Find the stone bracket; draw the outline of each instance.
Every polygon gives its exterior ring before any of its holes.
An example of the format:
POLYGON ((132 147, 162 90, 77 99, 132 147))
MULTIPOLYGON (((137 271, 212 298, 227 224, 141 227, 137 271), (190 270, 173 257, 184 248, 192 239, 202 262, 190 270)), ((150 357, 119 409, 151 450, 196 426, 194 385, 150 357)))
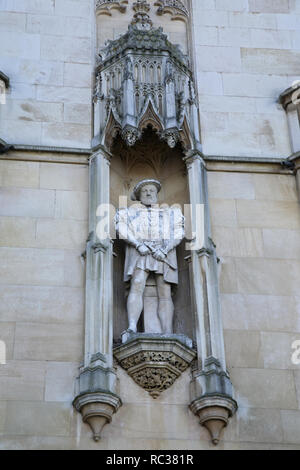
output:
POLYGON ((233 397, 233 388, 228 373, 222 370, 220 362, 215 357, 210 357, 205 360, 203 371, 193 370, 193 379, 191 383, 191 401, 190 408, 193 413, 200 418, 200 424, 206 427, 211 435, 212 441, 216 446, 219 442, 222 429, 227 426, 230 417, 234 415, 238 407, 236 402, 233 397))
POLYGON ((90 425, 93 433, 93 438, 97 443, 101 438, 101 433, 104 426, 112 421, 112 415, 117 412, 122 403, 120 399, 117 395, 103 391, 88 393, 77 396, 73 401, 73 405, 76 409, 76 410, 82 414, 82 420, 90 425))
POLYGON ((206 395, 194 400, 190 406, 191 411, 198 417, 201 425, 207 428, 211 436, 213 444, 217 445, 219 442, 222 429, 227 426, 230 417, 234 415, 237 409, 237 403, 230 397, 223 395, 206 395))
MULTIPOLYGON (((117 381, 115 371, 111 369, 106 369, 100 366, 83 368, 77 380, 77 385, 78 393, 73 402, 73 405, 77 411, 81 413, 83 422, 89 424, 93 433, 93 437, 96 442, 100 440, 103 427, 107 424, 111 422, 113 414, 117 412, 122 403, 118 395, 115 393, 117 381)), ((98 354, 93 357, 94 362, 103 362, 104 358, 102 354, 98 354)))
POLYGON ((155 334, 129 334, 125 343, 114 350, 114 355, 119 364, 123 367, 134 381, 143 388, 155 399, 159 397, 161 393, 171 387, 175 381, 188 367, 195 358, 197 353, 192 349, 192 341, 183 335, 167 335, 167 336, 155 334))

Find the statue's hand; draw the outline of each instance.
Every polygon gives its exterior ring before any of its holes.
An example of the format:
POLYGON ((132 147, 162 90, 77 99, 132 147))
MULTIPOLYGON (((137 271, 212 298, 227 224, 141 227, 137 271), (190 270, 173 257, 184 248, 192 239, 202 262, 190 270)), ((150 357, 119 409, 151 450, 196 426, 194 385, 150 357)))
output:
POLYGON ((153 257, 157 260, 159 261, 163 261, 167 258, 166 257, 165 253, 164 253, 159 249, 154 252, 156 253, 153 253, 153 257))
POLYGON ((142 245, 138 247, 138 249, 139 253, 143 256, 145 256, 151 253, 150 249, 144 245, 142 245))

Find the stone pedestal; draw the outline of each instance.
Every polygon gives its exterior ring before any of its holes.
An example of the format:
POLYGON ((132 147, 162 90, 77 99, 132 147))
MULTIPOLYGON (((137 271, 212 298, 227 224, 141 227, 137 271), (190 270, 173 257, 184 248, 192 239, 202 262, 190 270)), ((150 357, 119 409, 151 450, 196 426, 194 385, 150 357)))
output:
POLYGON ((158 398, 161 393, 171 387, 175 381, 189 366, 196 356, 196 352, 192 348, 192 341, 183 335, 136 334, 127 333, 123 336, 124 344, 114 350, 114 355, 119 363, 136 383, 147 391, 154 399, 158 398))

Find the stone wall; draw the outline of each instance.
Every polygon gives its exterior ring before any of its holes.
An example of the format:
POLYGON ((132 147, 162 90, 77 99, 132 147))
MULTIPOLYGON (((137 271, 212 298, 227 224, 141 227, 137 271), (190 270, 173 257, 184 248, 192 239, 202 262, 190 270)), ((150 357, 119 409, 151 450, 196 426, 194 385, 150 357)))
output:
POLYGON ((93 33, 94 15, 93 0, 1 0, 0 7, 1 70, 11 79, 11 86, 7 98, 7 104, 0 107, 0 133, 3 140, 13 144, 45 145, 89 148, 91 136, 91 81, 94 60, 93 33))
POLYGON ((46 436, 68 436, 72 411, 71 402, 74 395, 74 380, 83 355, 84 319, 84 263, 81 259, 87 235, 87 191, 88 171, 86 166, 42 162, 0 160, 0 299, 0 337, 7 345, 6 365, 0 366, 0 422, 1 448, 11 447, 20 448, 26 436, 34 436, 35 445, 46 436), (9 437, 10 444, 3 437, 3 433, 9 437))
POLYGON ((300 13, 300 1, 294 0, 192 0, 193 10, 194 59, 199 91, 203 146, 204 153, 208 155, 221 155, 279 157, 288 157, 291 153, 288 130, 284 111, 277 101, 279 94, 300 77, 300 37, 299 33, 300 13))
MULTIPOLYGON (((101 443, 92 441, 90 429, 73 408, 75 378, 83 358, 84 328, 84 262, 82 257, 88 232, 88 154, 68 153, 67 148, 59 152, 14 150, 0 157, 0 338, 7 345, 7 365, 0 365, 0 449, 213 449, 209 436, 189 409, 189 370, 155 401, 118 368, 123 406, 104 429, 101 443)), ((300 216, 294 174, 275 163, 259 163, 208 163, 213 235, 222 264, 221 289, 227 361, 240 409, 222 436, 219 449, 256 449, 300 448, 300 368, 291 362, 292 342, 300 338, 300 299, 299 295, 300 261, 300 216)), ((272 158, 287 157, 291 152, 285 113, 276 102, 280 93, 299 77, 299 44, 300 2, 296 0, 192 0, 195 67, 198 84, 204 154, 272 158)), ((1 69, 11 79, 6 104, 0 106, 0 138, 12 144, 90 148, 91 133, 91 82, 97 38, 92 0, 0 0, 1 69)), ((156 22, 167 28, 171 40, 184 43, 185 25, 163 15, 156 22)), ((97 35, 99 44, 108 33, 115 37, 127 28, 128 15, 113 10, 112 17, 98 17, 99 22, 116 21, 116 30, 97 35)))

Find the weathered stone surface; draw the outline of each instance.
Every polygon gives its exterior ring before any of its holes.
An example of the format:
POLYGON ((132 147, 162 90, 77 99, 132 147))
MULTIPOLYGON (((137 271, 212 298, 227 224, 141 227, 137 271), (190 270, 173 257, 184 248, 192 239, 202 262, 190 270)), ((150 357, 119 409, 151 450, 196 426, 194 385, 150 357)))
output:
POLYGON ((83 283, 84 267, 81 263, 80 256, 81 252, 70 250, 65 252, 61 250, 18 248, 0 248, 0 284, 27 285, 37 285, 60 286, 81 287, 83 283))
POLYGON ((241 71, 241 62, 240 49, 236 47, 226 47, 204 46, 197 46, 197 54, 198 66, 201 71, 224 72, 237 72, 241 71))
POLYGON ((222 293, 233 293, 238 292, 237 277, 236 268, 234 260, 229 257, 225 257, 227 258, 222 258, 221 263, 222 263, 221 267, 222 267, 220 279, 220 289, 222 293))
POLYGON ((261 354, 264 365, 265 368, 278 369, 282 369, 286 370, 291 369, 298 369, 299 365, 293 364, 292 359, 292 355, 294 351, 292 348, 292 344, 299 339, 299 334, 289 333, 261 332, 261 354))
POLYGON ((231 371, 231 379, 234 384, 237 396, 237 400, 242 407, 245 406, 253 408, 281 409, 294 410, 298 408, 293 375, 293 371, 263 369, 245 368, 233 368, 231 371))
POLYGON ((234 330, 225 330, 224 333, 226 357, 228 367, 234 367, 257 368, 262 366, 262 362, 260 354, 261 341, 259 332, 234 330))
POLYGON ((14 358, 18 360, 42 360, 66 362, 80 361, 82 357, 82 351, 83 329, 81 324, 63 324, 31 323, 18 323, 16 327, 16 340, 14 354, 14 358))
POLYGON ((249 9, 251 12, 260 13, 288 13, 290 9, 288 0, 249 0, 249 9))
POLYGON ((72 17, 65 17, 46 15, 32 15, 28 14, 27 17, 27 26, 26 28, 29 33, 40 33, 46 35, 65 36, 90 37, 91 33, 91 27, 90 23, 87 19, 72 17))
POLYGON ((71 87, 55 87, 51 86, 37 85, 37 99, 38 101, 66 103, 80 103, 85 104, 90 101, 91 93, 89 88, 71 87))
POLYGON ((245 442, 270 443, 279 443, 283 442, 283 434, 280 411, 272 409, 267 409, 239 408, 239 432, 240 440, 245 442))
POLYGON ((26 14, 14 12, 9 12, 1 11, 0 14, 0 31, 8 31, 21 32, 25 31, 26 25, 26 14))
POLYGON ((291 175, 262 175, 256 174, 252 176, 253 178, 255 189, 255 197, 257 200, 270 201, 290 201, 297 202, 298 198, 295 177, 291 175))
POLYGON ((295 382, 296 386, 296 390, 298 402, 298 407, 300 410, 300 371, 298 370, 296 371, 294 371, 295 382))
POLYGON ((144 439, 170 439, 177 438, 186 440, 191 439, 196 435, 203 440, 210 440, 205 429, 200 427, 197 418, 193 416, 191 411, 185 405, 159 404, 156 403, 145 407, 144 404, 129 404, 124 403, 115 417, 115 422, 118 423, 118 428, 114 427, 105 427, 103 431, 103 438, 116 436, 128 439, 138 439, 142 435, 144 439), (133 422, 133 410, 136 410, 133 422))
POLYGON ((241 48, 242 69, 246 72, 259 73, 265 73, 281 75, 285 75, 288 68, 290 75, 299 75, 300 71, 300 52, 291 50, 270 49, 256 48, 241 48))
POLYGON ((284 434, 284 441, 290 444, 300 444, 299 425, 300 427, 300 411, 283 410, 281 412, 281 416, 284 434))
POLYGON ((88 168, 80 166, 74 165, 40 163, 40 187, 42 188, 63 190, 88 191, 88 168))
POLYGON ((223 294, 221 298, 222 312, 224 327, 226 329, 265 331, 300 332, 300 321, 299 319, 300 305, 297 309, 297 302, 296 298, 291 296, 262 295, 223 294), (284 310, 284 316, 282 313, 284 310))
POLYGON ((11 321, 22 322, 61 323, 82 323, 84 319, 84 292, 81 288, 65 287, 57 287, 22 285, 18 286, 12 285, 0 285, 0 321, 7 322, 11 321))
POLYGON ((36 244, 35 236, 36 232, 36 220, 32 218, 12 217, 0 217, 0 246, 15 247, 34 247, 36 244))
POLYGON ((47 123, 43 124, 41 141, 45 145, 55 146, 58 140, 62 146, 69 146, 74 145, 74 147, 83 148, 90 148, 90 126, 82 124, 78 124, 60 123, 56 122, 54 123, 47 123))
POLYGON ((10 401, 7 405, 6 421, 5 430, 8 435, 21 435, 59 436, 68 436, 70 433, 70 420, 71 416, 69 403, 49 403, 43 402, 21 401, 16 402, 10 401))
POLYGON ((297 286, 300 273, 300 262, 293 260, 263 259, 250 259, 236 259, 237 284, 240 293, 249 294, 259 294, 286 295, 297 295, 298 288, 297 286))
POLYGON ((247 201, 237 200, 237 212, 238 222, 241 227, 271 228, 278 229, 300 230, 300 217, 298 203, 296 202, 282 201, 247 201))
POLYGON ((217 10, 234 11, 247 11, 248 9, 248 4, 247 0, 216 0, 216 8, 217 10))
POLYGON ((259 257, 263 256, 263 242, 262 231, 259 229, 253 229, 249 228, 245 229, 239 229, 216 226, 213 230, 213 238, 214 242, 217 246, 218 254, 222 256, 245 257, 259 257))
MULTIPOLYGON (((0 325, 0 341, 5 343, 5 361, 11 360, 13 356, 13 349, 15 337, 14 338, 15 332, 15 323, 9 322, 2 322, 1 320, 0 325)), ((2 367, 0 364, 0 368, 2 367)))
POLYGON ((16 161, 12 161, 0 160, 0 181, 1 187, 11 187, 34 188, 39 188, 39 163, 29 162, 16 161))
POLYGON ((88 193, 83 191, 62 191, 56 190, 55 211, 55 218, 64 219, 72 219, 82 221, 86 221, 88 217, 88 193))
POLYGON ((1 202, 0 215, 7 216, 34 217, 54 217, 54 209, 55 195, 54 191, 33 189, 13 188, 2 188, 0 191, 1 202))
POLYGON ((270 13, 266 14, 264 13, 260 14, 245 12, 229 12, 229 25, 234 27, 253 28, 272 29, 276 30, 277 26, 277 15, 270 13))
POLYGON ((71 402, 74 398, 75 393, 74 389, 75 385, 75 379, 78 374, 78 364, 67 362, 52 362, 47 364, 46 374, 45 381, 45 401, 50 402, 71 402))
POLYGON ((19 401, 28 400, 32 402, 37 401, 43 401, 44 397, 45 376, 46 364, 40 361, 39 359, 32 361, 27 361, 20 357, 20 360, 9 360, 6 365, 0 367, 0 400, 6 400, 14 402, 19 401))
POLYGON ((59 219, 46 219, 42 220, 38 220, 36 228, 36 246, 45 248, 74 249, 78 249, 84 251, 86 240, 88 236, 88 228, 86 222, 82 221, 59 219))
POLYGON ((253 184, 252 175, 248 175, 236 173, 227 173, 209 172, 208 177, 209 195, 211 198, 226 199, 254 199, 255 197, 254 185, 253 184))
POLYGON ((5 423, 6 417, 6 402, 4 401, 0 401, 0 434, 3 434, 4 430, 5 423))
POLYGON ((273 230, 267 229, 263 231, 264 254, 268 258, 296 259, 300 260, 300 235, 299 231, 283 230, 273 230))
POLYGON ((233 200, 216 199, 212 198, 210 201, 210 208, 212 225, 214 226, 233 227, 237 227, 236 201, 232 199, 233 200))
POLYGON ((57 37, 48 35, 50 36, 42 35, 41 38, 41 60, 45 59, 49 60, 67 62, 73 62, 86 64, 90 63, 90 40, 85 38, 69 37, 64 37, 60 39, 58 48, 57 37))
POLYGON ((4 57, 19 58, 39 60, 40 58, 40 36, 35 34, 30 35, 22 33, 15 34, 14 32, 6 32, 0 31, 0 41, 2 45, 2 49, 1 54, 4 57))
POLYGON ((81 123, 83 122, 89 124, 91 121, 92 116, 91 114, 92 110, 91 109, 91 105, 87 104, 65 103, 64 106, 64 120, 65 122, 82 124, 81 123))

